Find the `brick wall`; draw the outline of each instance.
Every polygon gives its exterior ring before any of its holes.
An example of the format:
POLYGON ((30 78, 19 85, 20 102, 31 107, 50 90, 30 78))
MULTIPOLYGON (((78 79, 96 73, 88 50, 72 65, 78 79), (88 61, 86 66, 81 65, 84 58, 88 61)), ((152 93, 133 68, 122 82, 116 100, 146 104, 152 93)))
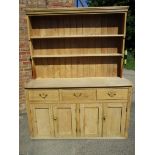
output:
POLYGON ((28 8, 42 8, 61 7, 73 7, 74 5, 74 0, 20 0, 19 3, 19 77, 19 108, 20 112, 25 112, 26 108, 25 101, 24 87, 25 83, 29 81, 30 80, 32 76, 31 71, 31 64, 29 59, 30 57, 30 51, 28 41, 27 25, 26 20, 25 9, 28 8))

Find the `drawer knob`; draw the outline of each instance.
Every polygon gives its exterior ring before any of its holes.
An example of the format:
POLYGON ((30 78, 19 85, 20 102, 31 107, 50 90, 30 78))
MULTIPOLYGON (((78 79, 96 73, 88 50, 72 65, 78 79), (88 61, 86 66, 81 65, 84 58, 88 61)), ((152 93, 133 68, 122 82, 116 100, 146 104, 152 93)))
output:
POLYGON ((40 93, 39 95, 40 97, 45 99, 48 95, 49 94, 41 93, 43 94, 40 93))
POLYGON ((106 119, 106 117, 104 115, 103 118, 104 122, 106 119))
POLYGON ((81 93, 74 93, 75 98, 76 97, 79 97, 83 94, 81 93))
POLYGON ((117 93, 113 91, 109 91, 111 92, 108 92, 108 94, 110 97, 114 97, 116 94, 117 93))
POLYGON ((52 118, 55 120, 57 120, 57 117, 52 118))

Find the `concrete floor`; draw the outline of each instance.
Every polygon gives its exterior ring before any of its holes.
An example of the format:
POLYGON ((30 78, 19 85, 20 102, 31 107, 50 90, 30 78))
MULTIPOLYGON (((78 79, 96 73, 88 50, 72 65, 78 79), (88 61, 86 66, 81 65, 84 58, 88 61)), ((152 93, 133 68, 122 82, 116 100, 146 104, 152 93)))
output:
MULTIPOLYGON (((29 137, 28 129, 27 116, 26 114, 20 114, 19 127, 20 132, 19 135, 19 146, 20 144, 19 153, 21 155, 134 155, 135 153, 135 103, 135 99, 134 92, 133 90, 132 104, 131 113, 131 117, 129 131, 129 138, 125 140, 31 140, 29 137)), ((130 80, 134 83, 135 72, 134 71, 124 70, 124 77, 130 80)))

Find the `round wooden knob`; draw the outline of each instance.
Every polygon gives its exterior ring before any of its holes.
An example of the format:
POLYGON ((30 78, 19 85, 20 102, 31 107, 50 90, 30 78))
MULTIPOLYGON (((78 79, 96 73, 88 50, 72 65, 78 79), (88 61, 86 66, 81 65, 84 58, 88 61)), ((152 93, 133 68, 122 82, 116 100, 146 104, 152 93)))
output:
POLYGON ((106 119, 106 117, 104 115, 103 118, 104 122, 106 119))
POLYGON ((52 119, 57 120, 57 118, 55 117, 52 119))

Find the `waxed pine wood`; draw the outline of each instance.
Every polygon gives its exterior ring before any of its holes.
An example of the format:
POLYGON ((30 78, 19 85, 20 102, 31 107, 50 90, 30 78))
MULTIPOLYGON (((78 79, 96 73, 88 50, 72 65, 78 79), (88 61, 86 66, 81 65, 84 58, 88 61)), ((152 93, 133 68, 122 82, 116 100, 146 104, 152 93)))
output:
POLYGON ((51 105, 47 104, 32 104, 34 105, 30 105, 32 118, 33 134, 36 137, 46 137, 53 136, 54 134, 54 128, 53 119, 51 119, 52 116, 51 105))
POLYGON ((61 104, 57 105, 54 105, 53 108, 54 116, 54 120, 55 136, 58 137, 76 137, 76 105, 74 104, 61 104))
POLYGON ((108 77, 122 77, 122 60, 125 41, 124 43, 125 31, 126 11, 117 13, 114 12, 118 9, 112 11, 108 14, 109 13, 100 12, 94 8, 94 14, 90 13, 88 8, 87 10, 84 10, 88 12, 87 14, 83 13, 80 14, 76 13, 76 9, 70 12, 65 16, 61 14, 56 16, 55 17, 55 13, 51 11, 51 15, 44 15, 43 10, 41 15, 39 11, 35 11, 31 10, 26 14, 33 13, 28 16, 29 34, 32 55, 33 77, 36 78, 58 78, 91 77, 101 77, 99 76, 108 77))
POLYGON ((32 37, 47 36, 61 36, 58 34, 62 34, 65 36, 70 35, 105 35, 110 34, 108 35, 119 34, 123 34, 123 30, 122 17, 125 15, 123 14, 105 14, 103 15, 79 15, 65 16, 67 17, 61 16, 39 16, 35 17, 33 16, 29 19, 31 19, 31 26, 32 24, 31 33, 32 37), (79 31, 79 29, 82 29, 82 31, 79 31), (103 29, 106 29, 106 31, 103 31, 103 29), (95 21, 97 22, 93 23, 95 19, 95 21), (80 24, 81 22, 81 26, 80 28, 80 24))
MULTIPOLYGON (((128 129, 130 114, 131 94, 131 85, 127 86, 116 86, 100 88, 96 87, 92 88, 80 88, 75 87, 71 89, 72 88, 59 88, 51 89, 50 87, 48 94, 50 94, 56 90, 59 92, 59 98, 56 96, 52 96, 51 101, 44 99, 36 100, 32 101, 28 94, 33 90, 27 88, 27 103, 31 110, 28 111, 29 117, 29 123, 33 130, 30 130, 32 138, 85 138, 93 137, 112 138, 124 138, 128 136, 128 129), (45 128, 41 129, 43 125, 45 128)), ((40 89, 36 88, 38 95, 38 97, 41 92, 45 97, 48 91, 45 89, 40 89)))
POLYGON ((67 8, 39 9, 27 9, 28 35, 31 56, 32 68, 32 80, 26 84, 26 102, 27 108, 29 129, 31 138, 36 139, 81 139, 88 138, 103 139, 112 138, 119 139, 128 137, 128 131, 130 116, 131 102, 132 84, 129 80, 122 78, 123 62, 123 56, 125 47, 126 25, 128 6, 116 6, 114 7, 67 8))
POLYGON ((118 60, 121 58, 113 57, 114 58, 108 57, 94 57, 96 58, 88 57, 81 57, 75 58, 77 57, 69 58, 65 58, 67 57, 63 58, 46 58, 42 59, 40 58, 35 60, 36 70, 36 76, 39 78, 67 78, 86 77, 115 77, 120 74, 119 71, 120 62, 118 60), (93 67, 93 71, 92 69, 93 67))
POLYGON ((81 136, 84 137, 100 137, 102 134, 102 130, 101 132, 102 128, 102 104, 94 103, 95 104, 91 103, 93 104, 80 104, 80 126, 81 136))
POLYGON ((119 103, 112 102, 110 103, 105 103, 104 106, 104 115, 103 132, 103 136, 108 137, 112 136, 113 137, 119 137, 124 136, 125 130, 126 114, 126 103, 121 102, 119 103))

